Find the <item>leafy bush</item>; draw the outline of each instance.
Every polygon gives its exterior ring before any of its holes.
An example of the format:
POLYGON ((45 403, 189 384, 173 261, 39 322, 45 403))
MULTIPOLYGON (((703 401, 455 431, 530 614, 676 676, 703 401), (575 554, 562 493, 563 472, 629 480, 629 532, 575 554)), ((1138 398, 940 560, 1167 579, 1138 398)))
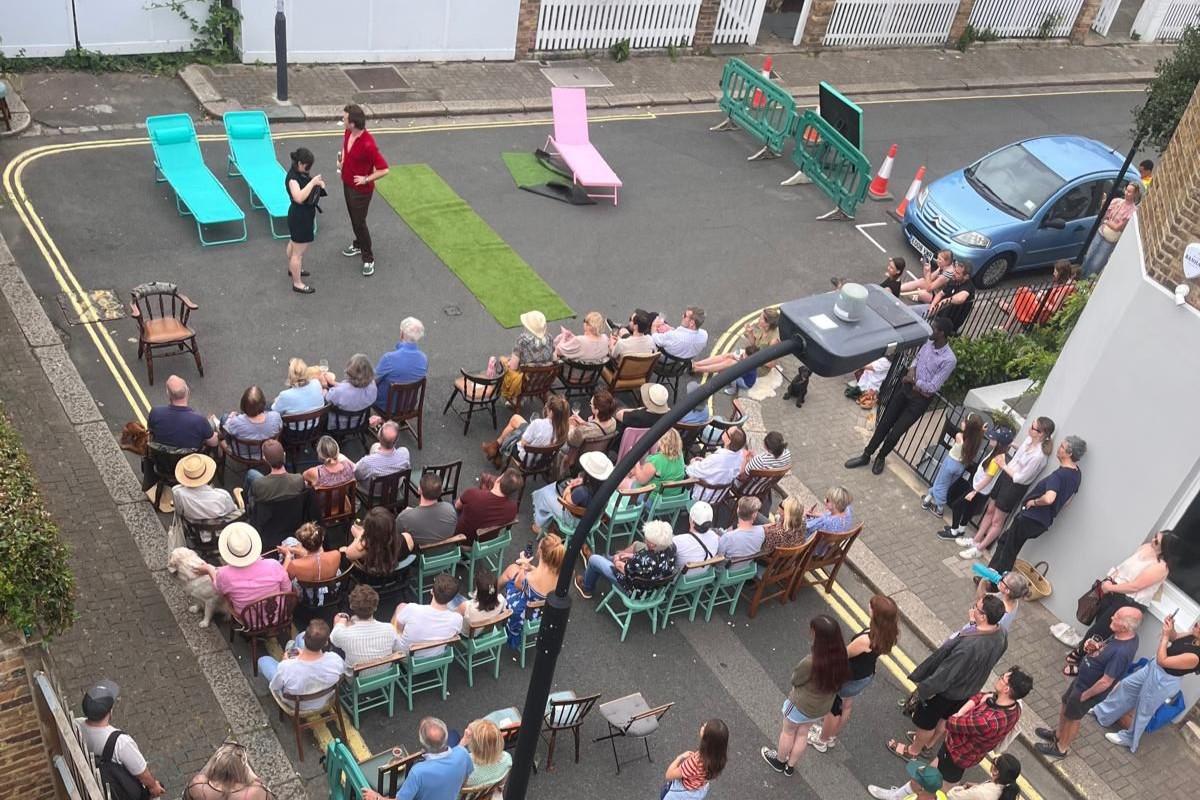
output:
POLYGON ((616 42, 609 47, 609 55, 614 61, 619 63, 628 59, 630 55, 630 39, 626 38, 616 42))
POLYGON ((979 29, 968 23, 963 32, 955 43, 954 48, 961 52, 965 52, 974 42, 990 42, 999 40, 999 35, 993 30, 989 28, 979 29))
POLYGON ((1156 148, 1160 153, 1165 150, 1187 105, 1200 82, 1200 27, 1190 25, 1184 32, 1177 46, 1169 57, 1157 62, 1155 78, 1147 85, 1147 101, 1134 111, 1135 125, 1134 136, 1144 135, 1147 142, 1156 148))
POLYGON ((59 537, 57 527, 44 507, 33 477, 33 471, 16 433, 0 409, 0 462, 7 466, 0 476, 0 624, 21 629, 28 635, 38 632, 53 637, 71 627, 74 620, 74 577, 67 563, 68 550, 59 537))

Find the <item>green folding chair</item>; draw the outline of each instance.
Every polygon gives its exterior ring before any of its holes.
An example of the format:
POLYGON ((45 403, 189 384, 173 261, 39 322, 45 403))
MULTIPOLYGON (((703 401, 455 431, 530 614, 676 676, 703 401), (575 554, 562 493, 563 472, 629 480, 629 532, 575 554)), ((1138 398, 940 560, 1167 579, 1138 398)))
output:
POLYGON ((461 640, 456 636, 449 639, 435 642, 420 643, 411 647, 407 657, 399 662, 400 671, 398 684, 406 699, 408 711, 413 711, 413 695, 424 691, 440 690, 443 701, 447 695, 448 668, 454 659, 453 645, 461 640), (440 649, 440 652, 430 655, 423 655, 440 649))
POLYGON ((195 222, 200 242, 204 246, 241 242, 247 239, 245 215, 226 190, 205 164, 192 119, 185 114, 151 116, 146 119, 147 132, 151 143, 154 157, 154 174, 156 182, 167 182, 173 191, 177 210, 180 216, 191 216, 195 222), (209 241, 205 237, 205 227, 240 224, 240 236, 209 241))
POLYGON ((704 561, 687 564, 671 586, 666 599, 661 608, 660 626, 665 628, 671 616, 687 611, 689 622, 694 620, 702 598, 706 591, 716 580, 717 567, 726 563, 727 559, 721 556, 715 556, 704 561))
POLYGON ((730 562, 724 568, 717 568, 714 580, 708 587, 705 603, 705 622, 710 621, 714 608, 720 605, 728 605, 730 617, 734 614, 741 594, 746 584, 756 577, 758 566, 756 559, 768 555, 767 550, 756 555, 730 562))
POLYGON ((535 646, 540 632, 541 618, 541 610, 545 604, 545 600, 531 602, 526 605, 526 614, 522 624, 519 643, 519 659, 521 668, 524 669, 526 665, 526 655, 529 649, 535 646))
POLYGON ((343 707, 352 717, 354 726, 358 727, 361 712, 386 705, 389 718, 394 716, 395 687, 400 675, 398 663, 405 658, 404 653, 393 653, 392 655, 354 666, 352 676, 343 678, 339 686, 339 698, 343 707))
POLYGON ((511 530, 518 520, 514 520, 510 523, 478 531, 474 541, 464 554, 464 559, 468 570, 467 587, 474 588, 474 577, 477 565, 481 564, 498 575, 502 569, 504 553, 512 541, 511 530))
POLYGON ((277 239, 289 238, 286 220, 290 204, 286 182, 287 171, 278 163, 267 116, 262 110, 226 111, 223 116, 229 148, 227 174, 231 177, 242 177, 248 185, 251 207, 267 211, 272 236, 277 239), (278 219, 284 220, 282 233, 275 228, 278 219))
POLYGON ((645 508, 645 502, 654 492, 654 485, 648 485, 628 490, 619 489, 613 495, 599 524, 593 531, 593 536, 596 541, 595 551, 610 556, 614 549, 620 550, 623 540, 629 539, 626 544, 630 543, 636 538, 645 508))
POLYGON ((691 490, 696 483, 695 479, 689 478, 684 480, 663 482, 657 491, 647 501, 649 509, 648 513, 649 519, 668 521, 673 529, 680 513, 689 510, 692 504, 691 490))
POLYGON ((621 630, 621 642, 626 639, 633 617, 641 612, 647 614, 650 620, 653 635, 657 633, 659 616, 667 595, 676 579, 674 574, 658 581, 636 582, 630 590, 623 590, 619 584, 613 583, 609 591, 597 607, 597 612, 607 611, 617 623, 621 630))
POLYGON ((335 738, 327 746, 325 756, 327 783, 330 800, 359 800, 370 785, 355 759, 342 741, 335 738))
POLYGON ((453 575, 458 564, 462 559, 462 543, 466 542, 466 537, 459 534, 432 545, 421 548, 417 560, 417 588, 418 602, 423 602, 427 592, 431 591, 434 577, 443 572, 453 575))
POLYGON ((454 646, 454 660, 466 673, 469 687, 473 687, 473 672, 475 667, 493 664, 493 677, 498 680, 500 668, 500 652, 507 640, 506 623, 512 615, 512 609, 506 609, 500 616, 471 625, 465 638, 461 638, 454 646))

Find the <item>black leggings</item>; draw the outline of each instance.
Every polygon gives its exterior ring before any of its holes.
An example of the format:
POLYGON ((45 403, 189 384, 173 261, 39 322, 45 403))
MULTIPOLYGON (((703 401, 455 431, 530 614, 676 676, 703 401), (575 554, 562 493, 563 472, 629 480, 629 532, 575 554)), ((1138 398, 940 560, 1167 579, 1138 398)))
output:
POLYGON ((965 495, 953 501, 951 506, 952 516, 952 528, 965 528, 968 521, 982 510, 988 499, 987 495, 977 493, 972 499, 967 500, 965 495))

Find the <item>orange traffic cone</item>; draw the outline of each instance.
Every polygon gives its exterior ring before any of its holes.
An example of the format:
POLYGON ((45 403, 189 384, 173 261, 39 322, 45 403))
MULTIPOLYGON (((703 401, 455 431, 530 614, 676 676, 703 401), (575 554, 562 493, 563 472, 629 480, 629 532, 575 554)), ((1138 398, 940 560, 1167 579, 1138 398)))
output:
POLYGON ((869 186, 868 193, 873 200, 884 201, 894 199, 892 194, 888 190, 888 184, 894 161, 898 151, 898 144, 892 144, 881 167, 869 186))
POLYGON ((903 220, 909 202, 915 200, 921 186, 926 169, 923 164, 918 170, 907 192, 897 208, 889 212, 893 217, 899 221, 903 220))
MULTIPOLYGON (((762 77, 769 81, 771 77, 773 59, 771 55, 767 55, 764 59, 763 67, 761 71, 762 77)), ((752 101, 752 107, 757 109, 765 106, 765 98, 761 90, 756 87, 752 101)))

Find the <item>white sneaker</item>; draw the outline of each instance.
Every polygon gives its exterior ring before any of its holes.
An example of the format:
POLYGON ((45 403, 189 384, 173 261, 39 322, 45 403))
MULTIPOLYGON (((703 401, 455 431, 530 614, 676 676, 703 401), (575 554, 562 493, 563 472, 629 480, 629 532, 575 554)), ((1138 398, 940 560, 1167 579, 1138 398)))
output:
POLYGON ((1128 748, 1130 744, 1126 739, 1123 732, 1109 732, 1104 735, 1106 740, 1113 744, 1128 748))
POLYGON ((874 785, 869 785, 867 788, 869 794, 877 800, 890 800, 894 797, 898 796, 900 792, 900 787, 892 787, 888 789, 874 785))
POLYGON ((808 744, 815 750, 822 753, 826 752, 833 743, 833 741, 825 742, 821 737, 821 733, 815 726, 809 729, 807 737, 808 744))
POLYGON ((954 541, 961 547, 973 547, 973 538, 965 536, 958 536, 954 541))
POLYGON ((974 546, 970 546, 958 553, 959 558, 966 560, 973 560, 977 558, 981 555, 979 549, 974 546))

